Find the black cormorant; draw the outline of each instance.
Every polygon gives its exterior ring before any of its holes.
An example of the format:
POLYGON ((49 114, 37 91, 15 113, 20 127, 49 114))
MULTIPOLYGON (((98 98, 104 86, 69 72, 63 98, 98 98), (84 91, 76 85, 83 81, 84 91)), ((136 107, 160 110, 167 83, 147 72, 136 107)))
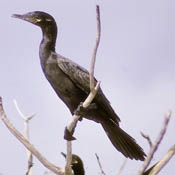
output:
MULTIPOLYGON (((40 46, 39 53, 41 65, 43 71, 47 79, 57 94, 66 105, 69 109, 72 115, 80 104, 80 102, 84 101, 88 95, 90 91, 89 84, 89 72, 85 69, 80 66, 69 59, 64 57, 60 55, 55 52, 55 47, 57 35, 57 26, 54 18, 50 15, 44 12, 38 11, 30 12, 23 15, 14 14, 13 17, 21 19, 29 22, 40 27, 43 33, 43 37, 40 46)), ((114 111, 110 104, 110 103, 103 93, 100 87, 96 96, 93 101, 96 107, 89 110, 85 110, 82 117, 89 119, 101 124, 110 140, 116 149, 122 153, 125 156, 131 159, 144 160, 145 154, 140 146, 136 142, 135 140, 119 127, 120 119, 114 111)))
MULTIPOLYGON (((85 175, 85 172, 83 162, 79 156, 74 154, 72 154, 72 156, 71 167, 74 173, 74 175, 85 175)), ((62 152, 61 153, 66 159, 66 154, 62 152)))

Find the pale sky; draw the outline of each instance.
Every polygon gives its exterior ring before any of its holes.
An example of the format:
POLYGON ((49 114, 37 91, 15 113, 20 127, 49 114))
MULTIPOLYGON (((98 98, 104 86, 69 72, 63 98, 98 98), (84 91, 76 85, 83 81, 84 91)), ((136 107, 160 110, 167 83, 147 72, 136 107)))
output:
MULTIPOLYGON (((144 148, 146 154, 149 150, 148 142, 140 136, 140 131, 150 135, 151 139, 155 140, 161 128, 165 113, 170 110, 175 113, 175 2, 172 0, 149 0, 145 1, 141 0, 115 0, 101 1, 99 0, 101 12, 102 33, 100 45, 98 52, 95 73, 97 79, 101 81, 101 87, 121 120, 120 124, 123 129, 136 139, 138 144, 144 148)), ((58 27, 58 36, 56 48, 57 52, 62 55, 71 59, 87 69, 89 69, 90 61, 95 41, 96 31, 95 1, 91 0, 84 1, 78 0, 71 1, 67 0, 39 1, 6 0, 0 2, 1 14, 0 46, 1 50, 0 79, 1 81, 0 94, 3 98, 4 106, 6 112, 11 122, 23 133, 23 122, 16 110, 13 103, 13 99, 16 99, 20 108, 25 115, 36 114, 35 118, 30 122, 30 133, 31 143, 50 161, 60 166, 64 166, 65 161, 60 152, 65 152, 66 148, 66 143, 63 139, 64 129, 72 117, 69 111, 57 96, 45 78, 42 72, 39 60, 39 45, 42 37, 41 31, 38 27, 26 22, 16 19, 10 17, 15 13, 21 14, 32 11, 44 11, 50 13, 56 20, 58 27)), ((85 163, 86 174, 97 175, 100 171, 95 157, 95 153, 99 154, 103 168, 107 175, 116 175, 125 157, 115 149, 107 137, 101 126, 96 123, 84 119, 77 127, 75 133, 77 140, 73 142, 73 152, 79 155, 85 163)), ((1 140, 0 159, 0 172, 4 175, 25 174, 27 167, 27 162, 25 148, 7 129, 1 121, 0 123, 0 136, 1 140)), ((157 161, 164 156, 164 155, 174 143, 174 123, 175 117, 173 113, 166 135, 164 139, 155 155, 153 163, 157 161)), ((136 175, 143 162, 128 160, 126 167, 123 173, 125 175, 136 175)), ((42 166, 38 160, 34 159, 34 174, 43 175, 46 169, 42 166)), ((174 166, 173 158, 160 174, 171 174, 175 171, 174 166)))

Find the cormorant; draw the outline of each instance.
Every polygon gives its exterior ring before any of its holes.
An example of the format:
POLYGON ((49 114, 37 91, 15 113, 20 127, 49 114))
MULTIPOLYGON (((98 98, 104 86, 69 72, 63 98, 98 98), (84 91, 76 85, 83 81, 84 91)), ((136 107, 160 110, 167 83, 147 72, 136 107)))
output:
MULTIPOLYGON (((75 154, 72 154, 72 158, 71 167, 74 173, 74 175, 85 175, 85 172, 83 162, 79 156, 75 154)), ((61 153, 66 159, 66 154, 62 152, 61 153)))
MULTIPOLYGON (((83 162, 81 158, 77 155, 76 154, 72 154, 72 158, 71 167, 74 173, 74 175, 85 175, 85 172, 83 162)), ((159 162, 156 163, 144 172, 143 173, 142 175, 149 175, 150 173, 153 169, 159 162)), ((62 152, 61 153, 66 159, 66 154, 62 152)))
MULTIPOLYGON (((38 11, 33 11, 35 12, 30 12, 23 15, 14 14, 13 17, 21 19, 29 22, 40 27, 42 31, 43 37, 40 46, 39 53, 41 65, 43 71, 47 79, 57 94, 66 105, 69 109, 73 115, 74 112, 80 104, 80 103, 84 101, 88 95, 90 91, 89 84, 89 72, 85 69, 72 61, 71 60, 60 55, 55 52, 55 47, 57 35, 57 26, 54 18, 50 15, 44 12, 38 11)), ((116 149, 120 152, 125 156, 129 158, 144 161, 145 154, 141 147, 137 144, 135 140, 119 127, 120 119, 114 111, 110 104, 110 103, 103 93, 100 87, 92 103, 97 107, 87 110, 85 110, 82 117, 96 122, 101 124, 110 140, 116 149)))

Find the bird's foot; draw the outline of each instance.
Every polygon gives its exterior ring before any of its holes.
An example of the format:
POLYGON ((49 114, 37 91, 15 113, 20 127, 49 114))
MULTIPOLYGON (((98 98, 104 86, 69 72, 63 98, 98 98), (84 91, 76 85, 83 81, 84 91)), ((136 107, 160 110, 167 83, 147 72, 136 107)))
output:
POLYGON ((64 139, 68 141, 72 141, 77 139, 73 136, 73 132, 71 132, 66 128, 68 127, 65 127, 64 134, 64 139))
POLYGON ((82 121, 83 117, 82 119, 83 114, 84 106, 83 108, 83 103, 81 101, 77 108, 76 110, 75 108, 74 115, 82 116, 79 118, 79 121, 82 121))
POLYGON ((83 116, 87 115, 88 112, 92 110, 96 110, 97 108, 97 107, 96 103, 91 103, 88 107, 84 108, 83 106, 83 102, 80 102, 80 104, 74 112, 75 115, 79 115, 82 116, 79 120, 81 121, 83 116))

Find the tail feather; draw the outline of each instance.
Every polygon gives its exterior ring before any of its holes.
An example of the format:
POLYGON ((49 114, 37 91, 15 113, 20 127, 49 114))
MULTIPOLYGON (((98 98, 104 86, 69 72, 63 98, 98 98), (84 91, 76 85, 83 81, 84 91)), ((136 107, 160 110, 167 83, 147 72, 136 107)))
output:
POLYGON ((134 139, 130 136, 117 125, 111 121, 112 122, 107 122, 101 123, 104 129, 110 140, 116 149, 120 152, 126 157, 132 159, 141 160, 142 162, 145 158, 144 157, 146 156, 142 148, 136 143, 135 139, 134 139))

